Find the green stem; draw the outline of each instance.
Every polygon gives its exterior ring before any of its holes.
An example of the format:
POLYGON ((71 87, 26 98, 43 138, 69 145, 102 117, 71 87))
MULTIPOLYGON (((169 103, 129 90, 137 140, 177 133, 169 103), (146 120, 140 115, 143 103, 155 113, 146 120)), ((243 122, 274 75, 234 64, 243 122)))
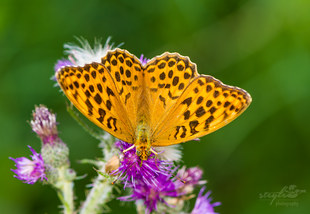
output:
POLYGON ((74 214, 74 198, 73 189, 74 183, 73 185, 72 179, 68 179, 68 176, 66 175, 68 168, 66 167, 61 167, 59 170, 59 179, 55 186, 58 190, 58 195, 63 205, 64 213, 65 214, 74 214))
POLYGON ((101 213, 103 206, 111 199, 112 189, 113 188, 110 181, 102 175, 98 174, 98 176, 93 184, 93 186, 89 194, 88 195, 86 200, 82 206, 82 207, 79 213, 82 214, 92 214, 101 213))
POLYGON ((136 210, 138 214, 144 214, 145 212, 145 207, 141 204, 136 204, 136 210))

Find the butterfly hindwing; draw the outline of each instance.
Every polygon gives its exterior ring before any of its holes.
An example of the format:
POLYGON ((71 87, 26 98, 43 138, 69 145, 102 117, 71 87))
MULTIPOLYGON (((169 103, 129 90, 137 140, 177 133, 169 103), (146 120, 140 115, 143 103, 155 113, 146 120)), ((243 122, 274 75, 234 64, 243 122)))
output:
POLYGON ((247 108, 251 101, 250 95, 245 91, 239 88, 225 85, 218 80, 210 76, 201 75, 193 80, 184 91, 171 111, 158 127, 153 136, 155 140, 152 146, 166 146, 188 141, 205 135, 215 131, 224 126, 236 118, 247 108))
POLYGON ((56 75, 57 81, 68 98, 76 107, 84 115, 95 124, 116 137, 130 143, 133 143, 133 136, 130 134, 133 133, 133 129, 124 110, 124 108, 118 93, 113 79, 110 73, 102 64, 93 62, 82 67, 76 67, 70 66, 64 67, 57 71, 56 75))

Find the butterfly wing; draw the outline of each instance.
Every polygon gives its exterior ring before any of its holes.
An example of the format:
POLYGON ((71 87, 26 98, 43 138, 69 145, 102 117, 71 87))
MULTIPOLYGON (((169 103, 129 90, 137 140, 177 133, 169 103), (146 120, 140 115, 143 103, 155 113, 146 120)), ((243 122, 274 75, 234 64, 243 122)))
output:
POLYGON ((196 70, 196 65, 187 58, 175 53, 166 53, 153 59, 144 67, 136 57, 124 50, 115 49, 102 58, 102 63, 96 63, 88 64, 83 67, 64 67, 57 72, 56 77, 61 87, 68 98, 85 116, 98 126, 120 139, 129 143, 134 143, 137 124, 142 119, 147 122, 151 130, 152 146, 165 146, 184 142, 210 133, 229 123, 243 112, 251 102, 251 97, 245 90, 225 85, 211 76, 199 76, 196 70))
POLYGON ((152 139, 155 139, 151 146, 166 146, 185 142, 211 133, 224 126, 239 116, 249 105, 251 101, 250 95, 245 91, 239 88, 225 85, 218 80, 210 76, 201 75, 195 78, 190 82, 166 117, 162 120, 153 134, 152 139))
POLYGON ((196 69, 196 65, 190 61, 188 57, 184 57, 176 53, 170 53, 166 52, 160 56, 154 58, 149 62, 147 64, 144 73, 144 79, 149 102, 150 127, 154 130, 156 129, 162 119, 166 117, 171 108, 176 104, 179 97, 190 82, 194 78, 198 76, 196 69))
POLYGON ((120 101, 123 103, 124 109, 129 120, 132 125, 135 129, 137 125, 138 109, 139 108, 138 101, 143 94, 143 69, 139 59, 125 50, 116 49, 113 51, 109 51, 106 56, 101 59, 102 63, 110 72, 115 81, 114 80, 116 90, 119 95, 120 101))
POLYGON ((118 138, 129 143, 133 143, 133 128, 127 115, 112 76, 105 66, 99 63, 86 64, 84 67, 76 67, 70 66, 64 67, 57 71, 56 76, 57 80, 63 91, 68 98, 76 107, 84 115, 91 121, 104 130, 108 132, 117 138, 118 138))

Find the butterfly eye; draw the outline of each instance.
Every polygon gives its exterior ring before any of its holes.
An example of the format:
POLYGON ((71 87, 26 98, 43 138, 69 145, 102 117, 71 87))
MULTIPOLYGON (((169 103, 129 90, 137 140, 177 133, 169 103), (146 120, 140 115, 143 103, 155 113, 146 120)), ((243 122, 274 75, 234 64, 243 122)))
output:
POLYGON ((136 154, 137 156, 141 156, 141 152, 138 150, 137 149, 136 154))
POLYGON ((147 151, 147 156, 150 156, 151 155, 151 151, 147 151))

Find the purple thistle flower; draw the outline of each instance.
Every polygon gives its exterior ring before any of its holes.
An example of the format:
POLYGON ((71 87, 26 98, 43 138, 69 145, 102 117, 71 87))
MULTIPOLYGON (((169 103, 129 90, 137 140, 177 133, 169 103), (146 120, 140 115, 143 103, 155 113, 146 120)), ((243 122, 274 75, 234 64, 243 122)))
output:
MULTIPOLYGON (((179 170, 177 174, 181 180, 182 179, 185 182, 189 184, 190 184, 194 185, 199 183, 203 173, 201 169, 199 167, 195 167, 187 168, 187 170, 185 166, 179 170)), ((202 182, 205 183, 205 181, 202 182)))
POLYGON ((204 196, 203 193, 205 191, 205 187, 202 187, 197 198, 194 208, 191 213, 192 214, 202 214, 200 213, 209 214, 218 214, 214 211, 214 207, 218 206, 222 203, 219 202, 216 202, 211 204, 212 198, 207 198, 210 196, 211 192, 209 190, 204 196))
POLYGON ((33 118, 30 122, 33 131, 38 135, 42 142, 41 155, 43 160, 45 164, 45 173, 48 179, 49 183, 53 184, 58 180, 58 174, 54 172, 59 168, 63 166, 68 166, 69 162, 68 156, 69 154, 69 150, 66 144, 59 138, 57 129, 56 116, 55 114, 51 113, 47 107, 40 105, 39 107, 35 107, 35 109, 33 112, 33 118))
POLYGON ((157 188, 155 188, 145 183, 140 181, 141 182, 136 183, 134 188, 132 188, 133 191, 131 195, 118 198, 119 200, 126 201, 133 201, 142 200, 146 208, 146 213, 150 213, 154 210, 157 210, 157 206, 159 202, 169 206, 169 204, 163 199, 166 197, 175 197, 179 196, 174 184, 170 178, 170 176, 160 175, 157 177, 158 185, 157 183, 157 188))
MULTIPOLYGON (((54 71, 56 72, 61 68, 66 66, 70 66, 74 65, 72 62, 72 61, 64 59, 60 60, 58 60, 55 65, 54 67, 54 71)), ((54 74, 51 78, 51 80, 56 81, 56 77, 54 74)))
POLYGON ((201 180, 203 172, 202 171, 199 167, 195 167, 187 168, 184 166, 177 172, 177 176, 175 177, 179 178, 175 181, 176 186, 178 187, 178 191, 181 193, 186 194, 192 193, 196 185, 202 185, 206 183, 206 181, 205 180, 201 180))
MULTIPOLYGON (((123 157, 121 158, 120 167, 112 172, 111 175, 116 175, 118 179, 122 180, 124 184, 124 188, 129 184, 135 188, 136 182, 140 181, 144 183, 149 186, 151 186, 154 188, 161 188, 159 178, 162 175, 167 177, 171 177, 171 172, 173 169, 173 163, 168 161, 161 160, 155 159, 153 153, 148 159, 143 161, 142 166, 140 158, 136 154, 136 149, 134 148, 124 154, 122 153, 123 157)), ((132 145, 122 141, 117 141, 115 144, 118 149, 122 152, 132 145)))
POLYGON ((150 59, 145 58, 143 54, 141 54, 140 59, 141 64, 144 66, 146 65, 149 60, 150 59))
POLYGON ((45 174, 44 163, 43 158, 42 160, 41 154, 37 153, 31 146, 28 146, 33 155, 30 155, 30 156, 32 160, 29 159, 25 157, 16 158, 16 159, 10 157, 9 159, 13 160, 17 169, 10 169, 17 175, 14 175, 14 177, 20 180, 24 181, 24 183, 33 184, 38 180, 40 179, 42 181, 47 179, 45 174))
POLYGON ((68 66, 72 66, 73 64, 70 60, 62 59, 63 60, 58 60, 55 65, 54 68, 55 72, 57 71, 62 67, 68 66))
POLYGON ((35 110, 33 113, 33 118, 30 122, 32 129, 41 139, 44 144, 48 143, 53 144, 56 138, 57 139, 58 137, 58 133, 56 125, 56 118, 55 114, 52 114, 45 106, 41 105, 41 106, 35 108, 35 110))

